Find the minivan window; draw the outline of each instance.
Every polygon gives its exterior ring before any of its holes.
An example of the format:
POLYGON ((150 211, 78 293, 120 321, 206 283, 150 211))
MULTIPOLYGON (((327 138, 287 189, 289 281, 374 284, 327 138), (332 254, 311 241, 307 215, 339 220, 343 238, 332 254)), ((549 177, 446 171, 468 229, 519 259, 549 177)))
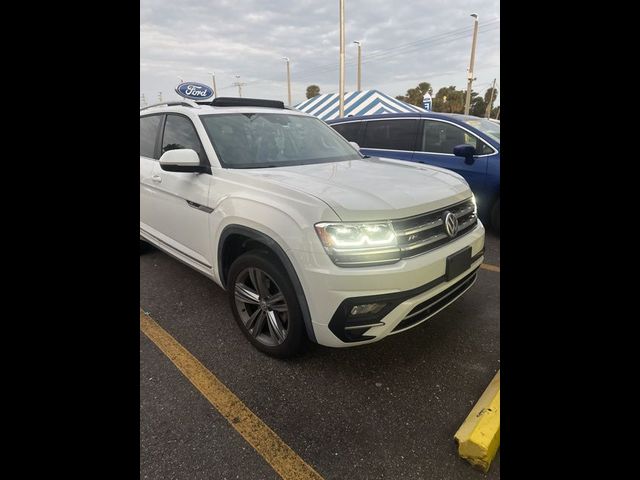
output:
POLYGON ((203 155, 202 147, 197 133, 192 123, 188 118, 178 115, 168 115, 165 125, 163 138, 162 153, 170 150, 181 149, 191 149, 197 152, 202 162, 203 155))
POLYGON ((225 114, 205 115, 200 117, 223 167, 228 168, 262 168, 355 160, 363 158, 339 134, 322 121, 314 117, 299 115, 272 113, 225 114))
POLYGON ((156 143, 158 136, 158 131, 162 117, 161 115, 154 115, 152 116, 140 117, 140 156, 157 159, 156 154, 155 156, 156 143))
POLYGON ((393 150, 398 150, 413 151, 415 148, 415 142, 417 134, 417 129, 418 121, 411 119, 400 119, 396 120, 374 120, 366 122, 366 129, 360 146, 364 148, 375 148, 393 150))
POLYGON ((344 137, 347 141, 359 142, 360 133, 364 122, 350 122, 342 124, 332 125, 333 128, 344 137))

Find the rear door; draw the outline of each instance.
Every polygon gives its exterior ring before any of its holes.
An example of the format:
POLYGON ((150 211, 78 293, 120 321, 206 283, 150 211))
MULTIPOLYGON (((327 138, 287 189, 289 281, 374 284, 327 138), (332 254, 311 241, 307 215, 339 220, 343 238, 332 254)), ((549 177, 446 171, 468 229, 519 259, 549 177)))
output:
POLYGON ((152 179, 154 167, 159 157, 161 127, 164 120, 164 114, 158 114, 140 117, 140 228, 148 233, 152 224, 153 208, 154 183, 152 179))
MULTIPOLYGON (((213 210, 207 206, 212 176, 208 173, 169 172, 162 169, 158 161, 153 170, 153 179, 156 196, 154 203, 155 213, 153 227, 161 241, 179 251, 202 266, 210 268, 211 248, 208 225, 210 214, 213 210)), ((160 151, 160 155, 172 149, 192 149, 197 152, 203 165, 210 166, 204 149, 191 119, 185 115, 168 113, 165 120, 160 151)))
POLYGON ((393 119, 369 120, 364 122, 365 128, 359 143, 362 153, 366 155, 412 161, 413 153, 415 148, 419 122, 419 118, 393 119))
POLYGON ((452 170, 464 177, 474 193, 482 193, 485 189, 487 166, 487 156, 493 153, 494 149, 488 145, 473 133, 452 122, 432 119, 423 119, 415 153, 412 160, 419 162, 452 170), (476 148, 476 154, 473 164, 469 165, 465 163, 465 158, 453 155, 454 147, 462 144, 469 144, 476 148))

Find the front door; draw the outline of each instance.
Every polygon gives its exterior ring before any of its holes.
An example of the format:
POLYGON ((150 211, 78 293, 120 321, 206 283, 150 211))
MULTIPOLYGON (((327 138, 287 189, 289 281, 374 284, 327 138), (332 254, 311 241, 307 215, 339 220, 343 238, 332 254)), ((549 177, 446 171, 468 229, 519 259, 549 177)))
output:
MULTIPOLYGON (((211 209, 207 207, 212 176, 206 173, 193 173, 169 172, 162 169, 159 162, 155 163, 153 179, 157 193, 154 207, 156 211, 156 224, 151 226, 157 231, 159 239, 205 267, 211 268, 211 245, 209 241, 209 221, 211 209)), ((203 164, 208 165, 207 158, 192 121, 188 117, 177 114, 167 114, 163 132, 160 155, 172 149, 193 149, 198 153, 203 164)))
POLYGON ((453 123, 438 120, 424 119, 413 158, 414 161, 440 167, 454 171, 464 177, 473 192, 479 194, 484 193, 487 168, 487 153, 493 153, 493 149, 477 137, 453 123), (477 150, 474 162, 470 165, 465 162, 465 158, 453 155, 453 148, 462 144, 470 144, 477 150))

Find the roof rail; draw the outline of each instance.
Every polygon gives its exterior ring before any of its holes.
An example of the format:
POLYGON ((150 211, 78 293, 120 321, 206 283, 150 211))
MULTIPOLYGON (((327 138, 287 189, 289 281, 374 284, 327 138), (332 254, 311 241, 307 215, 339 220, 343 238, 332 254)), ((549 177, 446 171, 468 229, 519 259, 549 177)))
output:
POLYGON ((160 106, 186 106, 194 108, 200 108, 196 102, 186 99, 181 100, 170 101, 153 104, 146 107, 141 108, 140 111, 160 106))

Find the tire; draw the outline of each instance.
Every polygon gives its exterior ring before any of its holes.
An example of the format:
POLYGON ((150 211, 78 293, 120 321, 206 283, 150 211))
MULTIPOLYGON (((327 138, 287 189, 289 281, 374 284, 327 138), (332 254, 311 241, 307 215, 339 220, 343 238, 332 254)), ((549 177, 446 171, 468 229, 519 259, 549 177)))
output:
POLYGON ((255 250, 246 253, 237 258, 230 267, 227 284, 230 305, 236 322, 249 341, 260 351, 274 357, 285 358, 293 356, 301 352, 306 344, 306 333, 300 307, 292 284, 279 262, 268 252, 255 250))
POLYGON ((498 198, 494 204, 491 211, 491 222, 492 226, 499 235, 500 231, 500 198, 498 198))

